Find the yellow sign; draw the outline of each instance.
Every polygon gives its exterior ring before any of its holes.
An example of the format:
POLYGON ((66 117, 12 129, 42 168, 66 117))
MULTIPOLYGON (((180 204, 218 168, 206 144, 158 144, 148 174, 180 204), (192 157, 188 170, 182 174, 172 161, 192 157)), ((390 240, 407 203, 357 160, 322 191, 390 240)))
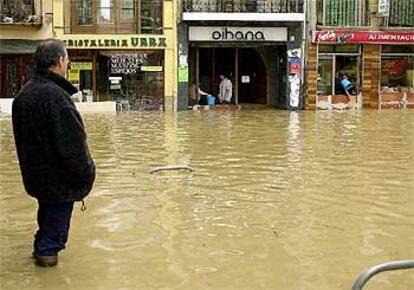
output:
POLYGON ((92 70, 92 62, 71 62, 70 67, 74 70, 92 70))
POLYGON ((79 70, 75 69, 71 69, 70 71, 69 69, 69 80, 72 81, 78 82, 80 79, 80 75, 79 70))
POLYGON ((150 72, 162 72, 163 70, 162 66, 141 66, 141 71, 150 72))

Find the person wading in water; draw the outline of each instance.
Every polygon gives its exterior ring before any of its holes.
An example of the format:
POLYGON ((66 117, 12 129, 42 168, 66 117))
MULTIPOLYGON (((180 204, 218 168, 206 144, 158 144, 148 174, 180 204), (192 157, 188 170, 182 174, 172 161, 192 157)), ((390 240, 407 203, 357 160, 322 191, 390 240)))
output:
POLYGON ((69 65, 68 54, 62 41, 50 39, 43 42, 38 46, 34 56, 35 72, 33 77, 22 89, 13 101, 12 112, 13 130, 20 168, 26 192, 38 200, 38 210, 37 215, 38 229, 35 235, 33 256, 38 266, 55 266, 58 262, 58 253, 65 248, 68 237, 70 223, 74 202, 83 200, 90 192, 95 179, 95 166, 86 142, 86 135, 81 117, 70 97, 78 90, 64 77, 69 65))

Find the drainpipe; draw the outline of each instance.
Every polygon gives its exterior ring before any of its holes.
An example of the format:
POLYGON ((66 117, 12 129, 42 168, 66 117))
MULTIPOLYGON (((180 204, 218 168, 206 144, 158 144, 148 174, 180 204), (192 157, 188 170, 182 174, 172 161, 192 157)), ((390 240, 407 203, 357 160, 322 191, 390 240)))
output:
POLYGON ((311 1, 304 1, 303 14, 304 12, 305 18, 303 24, 302 48, 302 56, 303 54, 302 61, 302 108, 304 108, 305 110, 306 102, 305 98, 306 90, 305 90, 307 83, 307 73, 306 75, 305 65, 307 64, 308 56, 307 58, 308 44, 307 37, 309 34, 309 13, 307 13, 311 11, 309 6, 311 1))

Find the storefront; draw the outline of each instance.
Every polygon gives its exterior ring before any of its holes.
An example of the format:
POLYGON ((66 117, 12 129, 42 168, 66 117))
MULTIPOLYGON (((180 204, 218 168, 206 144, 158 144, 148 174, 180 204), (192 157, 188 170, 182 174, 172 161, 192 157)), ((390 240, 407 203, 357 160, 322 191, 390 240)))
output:
POLYGON ((302 107, 301 89, 302 79, 302 22, 290 23, 286 22, 268 23, 253 22, 249 23, 240 23, 234 22, 230 25, 224 22, 199 23, 195 21, 183 23, 181 27, 182 34, 180 46, 179 69, 183 72, 187 70, 188 77, 179 77, 180 85, 186 84, 187 94, 187 104, 191 106, 199 103, 202 98, 197 87, 203 92, 216 97, 219 95, 220 75, 225 75, 232 84, 232 95, 231 104, 255 104, 268 105, 286 109, 297 109, 302 107))
MULTIPOLYGON (((412 45, 382 45, 381 58, 381 70, 380 93, 382 101, 388 100, 398 103, 399 107, 404 107, 414 108, 414 44, 412 45)), ((387 105, 390 107, 391 103, 387 105)))
POLYGON ((166 46, 166 39, 162 37, 139 37, 113 39, 97 37, 78 39, 69 38, 64 40, 66 44, 71 62, 70 68, 68 72, 68 78, 82 93, 82 101, 93 101, 97 102, 108 101, 114 101, 125 106, 129 109, 136 110, 162 110, 164 105, 164 50, 166 46))
MULTIPOLYGON (((414 95, 414 33, 382 32, 319 31, 318 31, 314 31, 313 36, 313 42, 310 46, 309 57, 317 57, 315 68, 311 64, 308 76, 307 96, 310 100, 314 100, 317 108, 320 102, 325 105, 327 100, 333 104, 342 103, 351 107, 348 103, 349 99, 340 81, 345 77, 349 78, 352 84, 351 94, 359 98, 365 107, 382 108, 394 108, 413 107, 414 95), (317 72, 312 72, 313 67, 317 72), (315 91, 311 90, 315 86, 315 91), (315 92, 316 96, 311 95, 315 92)), ((312 105, 308 100, 308 104, 311 109, 312 105)))

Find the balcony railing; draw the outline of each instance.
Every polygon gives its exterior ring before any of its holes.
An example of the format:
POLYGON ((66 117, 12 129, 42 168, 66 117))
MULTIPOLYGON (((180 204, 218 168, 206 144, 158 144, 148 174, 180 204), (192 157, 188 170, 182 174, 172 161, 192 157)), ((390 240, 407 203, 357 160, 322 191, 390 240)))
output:
POLYGON ((183 12, 201 12, 216 13, 220 12, 229 13, 303 13, 304 7, 304 0, 183 0, 183 12))
POLYGON ((341 27, 346 26, 354 26, 363 25, 364 21, 364 13, 363 8, 362 1, 358 0, 317 0, 317 19, 319 25, 330 26, 337 26, 341 27))
POLYGON ((385 25, 396 27, 414 27, 414 1, 410 0, 390 0, 390 11, 388 19, 385 19, 385 25))
POLYGON ((19 0, 3 0, 0 6, 0 24, 41 24, 41 16, 35 15, 34 2, 29 0, 25 1, 19 0))

